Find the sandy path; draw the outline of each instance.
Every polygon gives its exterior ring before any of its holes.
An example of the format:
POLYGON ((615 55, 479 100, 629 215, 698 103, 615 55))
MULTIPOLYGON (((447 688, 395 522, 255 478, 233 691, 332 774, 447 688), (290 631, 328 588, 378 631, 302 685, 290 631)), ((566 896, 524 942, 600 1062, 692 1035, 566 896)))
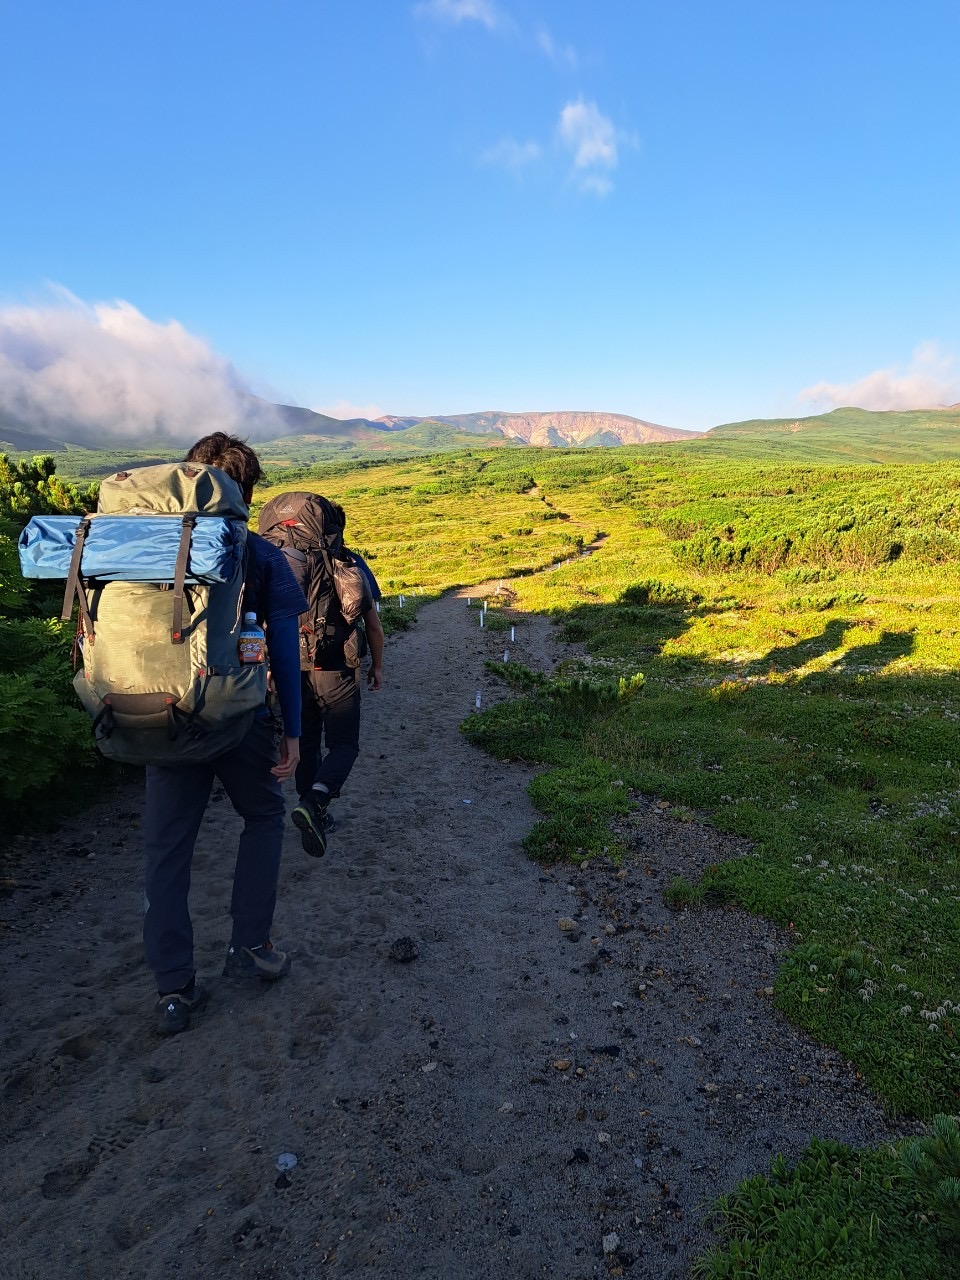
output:
MULTIPOLYGON (((843 1062, 786 1026, 764 996, 781 942, 772 927, 732 911, 672 915, 662 904, 662 887, 676 874, 739 851, 737 845, 644 801, 624 829, 635 850, 625 867, 545 871, 525 860, 519 842, 536 817, 524 791, 531 771, 492 761, 466 743, 457 729, 476 699, 500 696, 483 672, 483 658, 502 654, 503 635, 480 631, 461 598, 449 597, 424 609, 417 627, 388 643, 385 691, 365 697, 363 754, 338 809, 340 824, 324 861, 306 859, 290 828, 274 938, 294 953, 293 973, 277 987, 241 993, 218 977, 228 931, 229 878, 239 823, 222 795, 209 808, 195 862, 193 905, 200 971, 211 981, 212 1001, 188 1034, 164 1040, 152 1032, 152 988, 140 955, 139 787, 127 785, 67 834, 20 843, 9 858, 14 890, 1 902, 4 1036, 2 1129, 6 1151, 0 1212, 4 1279, 354 1276, 425 1280, 685 1276, 702 1240, 703 1201, 765 1165, 776 1149, 795 1154, 812 1131, 867 1142, 891 1131, 843 1062), (389 959, 390 944, 404 934, 417 940, 420 957, 405 965, 389 959), (284 1151, 299 1159, 287 1176, 275 1167, 284 1151)), ((525 618, 511 649, 516 657, 549 667, 559 652, 544 621, 525 618)))

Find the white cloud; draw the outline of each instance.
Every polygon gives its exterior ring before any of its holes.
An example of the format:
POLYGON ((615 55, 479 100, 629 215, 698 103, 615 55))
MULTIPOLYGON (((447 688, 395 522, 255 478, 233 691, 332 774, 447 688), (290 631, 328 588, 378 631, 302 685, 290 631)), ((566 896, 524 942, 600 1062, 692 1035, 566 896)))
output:
POLYGON ((423 0, 414 7, 415 16, 456 25, 468 21, 477 21, 491 30, 503 25, 506 16, 489 0, 423 0))
POLYGON ((799 398, 821 407, 853 406, 874 410, 903 410, 933 407, 957 402, 960 398, 960 376, 955 358, 943 352, 936 343, 926 343, 916 349, 910 362, 906 367, 895 366, 874 371, 851 383, 837 384, 823 381, 802 391, 799 398))
POLYGON ((581 190, 603 196, 609 193, 613 185, 610 175, 619 163, 619 144, 637 145, 636 138, 617 129, 611 120, 602 114, 596 104, 580 98, 565 105, 561 112, 557 127, 557 134, 562 145, 573 158, 573 180, 581 190))
POLYGON ((230 362, 174 320, 163 324, 150 320, 128 302, 118 300, 87 305, 64 290, 54 290, 54 301, 42 307, 12 306, 0 309, 0 419, 94 446, 115 443, 162 440, 184 445, 217 428, 263 438, 283 434, 284 425, 265 402, 253 399, 243 378, 230 362))
POLYGON ((314 408, 315 412, 337 419, 346 420, 357 418, 362 418, 373 420, 384 416, 385 412, 383 408, 375 404, 357 404, 344 399, 340 399, 331 405, 314 408))
POLYGON ((532 140, 521 143, 512 138, 504 138, 481 155, 481 162, 499 166, 518 173, 541 157, 542 149, 538 143, 532 140))
POLYGON ((578 168, 597 166, 612 169, 618 164, 616 131, 611 121, 601 113, 595 103, 585 103, 582 98, 565 106, 561 112, 558 129, 561 140, 574 157, 574 165, 578 168))
POLYGON ((543 54, 559 69, 576 70, 578 66, 579 60, 575 49, 569 45, 561 45, 555 41, 546 26, 540 26, 537 31, 536 38, 538 46, 543 54))

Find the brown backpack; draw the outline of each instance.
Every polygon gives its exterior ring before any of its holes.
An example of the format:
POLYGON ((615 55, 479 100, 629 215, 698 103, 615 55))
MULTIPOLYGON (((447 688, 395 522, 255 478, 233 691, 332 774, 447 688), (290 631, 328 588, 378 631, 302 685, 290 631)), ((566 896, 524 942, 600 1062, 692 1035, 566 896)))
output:
POLYGON ((303 492, 287 492, 268 502, 260 512, 258 526, 260 535, 282 550, 308 602, 308 610, 300 616, 300 640, 301 670, 312 670, 317 667, 358 666, 362 655, 362 634, 357 626, 368 598, 368 589, 362 572, 344 546, 342 521, 333 504, 321 495, 303 492))

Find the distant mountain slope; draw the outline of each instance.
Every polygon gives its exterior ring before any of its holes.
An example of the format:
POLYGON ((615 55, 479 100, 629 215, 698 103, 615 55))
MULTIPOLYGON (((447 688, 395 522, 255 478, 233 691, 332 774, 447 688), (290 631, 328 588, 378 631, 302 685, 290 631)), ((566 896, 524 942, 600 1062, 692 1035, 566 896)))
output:
MULTIPOLYGON (((800 418, 758 419, 722 424, 705 433, 686 432, 619 414, 569 411, 517 413, 491 411, 445 416, 336 419, 299 406, 275 405, 251 397, 247 432, 266 462, 283 467, 307 467, 314 462, 416 454, 491 446, 586 447, 668 444, 694 456, 792 463, 915 463, 960 458, 960 404, 933 409, 879 412, 850 407, 800 418)), ((0 409, 0 449, 16 453, 58 453, 71 473, 102 474, 125 458, 178 456, 177 446, 162 438, 122 442, 107 437, 93 450, 63 428, 63 434, 30 429, 29 425, 0 409)))
POLYGON ((66 441, 56 439, 41 432, 22 428, 0 420, 0 451, 22 452, 36 454, 45 454, 61 451, 67 447, 66 441))
POLYGON ((808 462, 886 463, 929 462, 960 457, 960 404, 932 409, 901 411, 873 411, 852 407, 839 408, 827 413, 794 419, 752 420, 718 425, 691 446, 697 452, 721 453, 727 457, 808 462))
MULTIPOLYGON (((293 437, 329 445, 353 446, 378 452, 405 448, 422 449, 429 438, 436 449, 468 447, 482 439, 549 447, 587 446, 598 447, 695 439, 700 433, 682 431, 620 414, 570 411, 515 413, 495 411, 449 415, 338 419, 300 406, 275 404, 249 394, 242 399, 243 423, 232 427, 258 445, 293 437)), ((171 448, 171 441, 160 423, 154 438, 121 440, 105 435, 102 442, 92 437, 89 425, 79 426, 68 421, 58 421, 55 432, 36 430, 0 406, 0 446, 23 452, 57 452, 73 447, 113 450, 125 447, 134 451, 171 448)))
MULTIPOLYGON (((690 440, 701 434, 663 426, 625 415, 593 411, 565 411, 517 413, 494 411, 455 415, 437 415, 431 420, 454 426, 460 430, 478 434, 499 433, 510 439, 541 447, 596 446, 690 440)), ((422 419, 387 417, 378 420, 392 431, 407 429, 422 419)))

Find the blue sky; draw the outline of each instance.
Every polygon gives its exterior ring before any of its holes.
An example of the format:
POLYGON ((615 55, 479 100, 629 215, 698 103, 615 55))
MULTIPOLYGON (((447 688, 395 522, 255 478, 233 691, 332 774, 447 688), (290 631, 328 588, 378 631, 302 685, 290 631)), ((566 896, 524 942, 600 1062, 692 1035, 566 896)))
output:
POLYGON ((114 377, 137 381, 146 362, 173 387, 182 359, 187 401, 203 377, 242 379, 267 395, 316 408, 407 413, 599 408, 693 429, 746 417, 794 415, 852 402, 880 408, 960 401, 958 96, 955 89, 960 6, 950 2, 687 0, 365 0, 136 0, 0 0, 0 387, 28 402, 38 359, 23 357, 25 332, 58 356, 58 393, 92 397, 114 377))

